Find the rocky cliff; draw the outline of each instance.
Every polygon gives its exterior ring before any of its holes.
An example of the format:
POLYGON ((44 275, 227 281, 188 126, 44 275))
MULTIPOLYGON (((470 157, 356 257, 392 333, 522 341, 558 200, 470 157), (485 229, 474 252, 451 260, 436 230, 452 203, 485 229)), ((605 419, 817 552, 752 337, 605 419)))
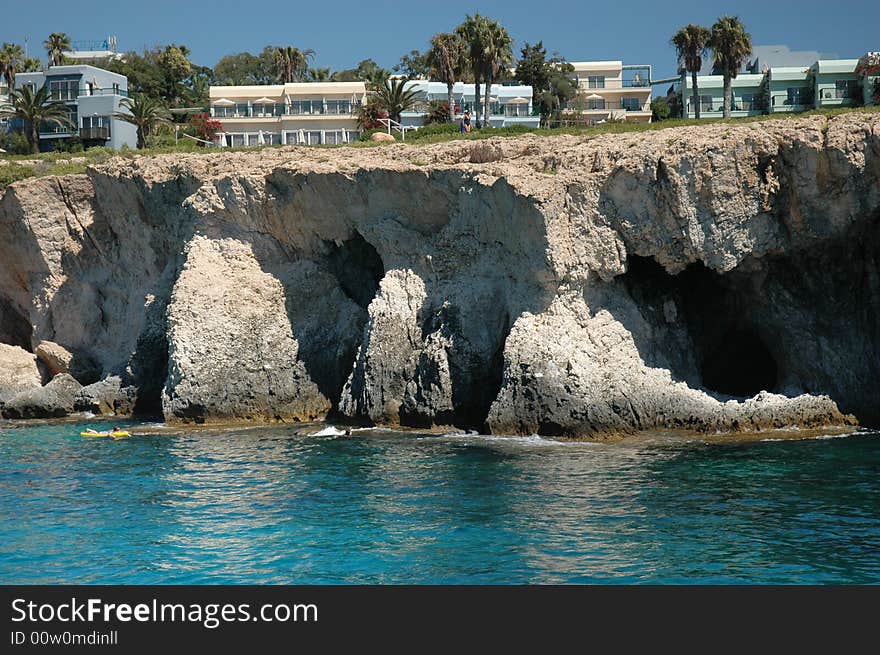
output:
POLYGON ((75 407, 94 411, 163 413, 167 421, 296 421, 341 414, 358 421, 419 426, 455 424, 503 433, 594 436, 656 427, 720 431, 849 423, 880 424, 880 113, 700 126, 595 137, 535 137, 365 148, 310 149, 298 147, 245 152, 112 159, 79 175, 28 180, 9 186, 0 202, 0 340, 12 352, 0 402, 15 408, 15 393, 35 396, 32 354, 48 342, 100 373, 76 393, 75 407))

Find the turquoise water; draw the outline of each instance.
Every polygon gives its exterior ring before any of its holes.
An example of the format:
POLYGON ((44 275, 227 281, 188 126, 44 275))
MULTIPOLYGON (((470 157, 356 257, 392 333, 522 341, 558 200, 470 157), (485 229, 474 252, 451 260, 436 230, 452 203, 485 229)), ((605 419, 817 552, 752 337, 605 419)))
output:
POLYGON ((0 583, 880 583, 880 434, 867 432, 844 438, 724 444, 708 444, 655 436, 617 445, 563 444, 540 439, 404 434, 376 430, 357 432, 353 437, 297 436, 292 427, 180 432, 145 425, 132 428, 154 433, 121 440, 79 438, 80 425, 56 424, 0 427, 0 583))

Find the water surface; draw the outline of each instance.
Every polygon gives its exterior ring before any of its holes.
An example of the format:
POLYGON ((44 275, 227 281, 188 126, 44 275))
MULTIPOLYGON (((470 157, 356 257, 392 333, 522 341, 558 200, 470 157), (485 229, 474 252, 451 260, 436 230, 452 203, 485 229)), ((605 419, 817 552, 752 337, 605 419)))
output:
POLYGON ((718 444, 652 436, 616 444, 560 443, 542 439, 359 431, 352 437, 296 435, 298 427, 181 431, 127 423, 140 436, 118 440, 79 437, 80 429, 106 424, 0 425, 0 583, 880 583, 880 434, 866 431, 848 437, 718 444))

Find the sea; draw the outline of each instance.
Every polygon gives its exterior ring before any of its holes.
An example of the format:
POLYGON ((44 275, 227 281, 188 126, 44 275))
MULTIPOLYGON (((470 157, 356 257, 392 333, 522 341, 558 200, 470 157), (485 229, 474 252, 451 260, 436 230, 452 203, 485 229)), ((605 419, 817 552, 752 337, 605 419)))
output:
POLYGON ((156 423, 121 423, 133 436, 120 439, 79 436, 85 428, 108 429, 108 423, 82 418, 80 422, 0 423, 0 584, 556 584, 827 584, 880 582, 880 433, 870 430, 836 433, 787 431, 745 440, 657 432, 605 443, 475 434, 355 429, 349 436, 337 425, 302 425, 183 429, 156 423))

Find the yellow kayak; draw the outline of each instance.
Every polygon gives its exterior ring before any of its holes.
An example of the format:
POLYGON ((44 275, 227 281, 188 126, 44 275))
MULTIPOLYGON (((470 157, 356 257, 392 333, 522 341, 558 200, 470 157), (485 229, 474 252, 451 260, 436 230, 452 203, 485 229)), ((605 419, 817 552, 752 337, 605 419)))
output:
POLYGON ((130 433, 126 431, 101 431, 87 430, 80 433, 81 436, 86 437, 111 437, 116 438, 129 437, 130 433))

